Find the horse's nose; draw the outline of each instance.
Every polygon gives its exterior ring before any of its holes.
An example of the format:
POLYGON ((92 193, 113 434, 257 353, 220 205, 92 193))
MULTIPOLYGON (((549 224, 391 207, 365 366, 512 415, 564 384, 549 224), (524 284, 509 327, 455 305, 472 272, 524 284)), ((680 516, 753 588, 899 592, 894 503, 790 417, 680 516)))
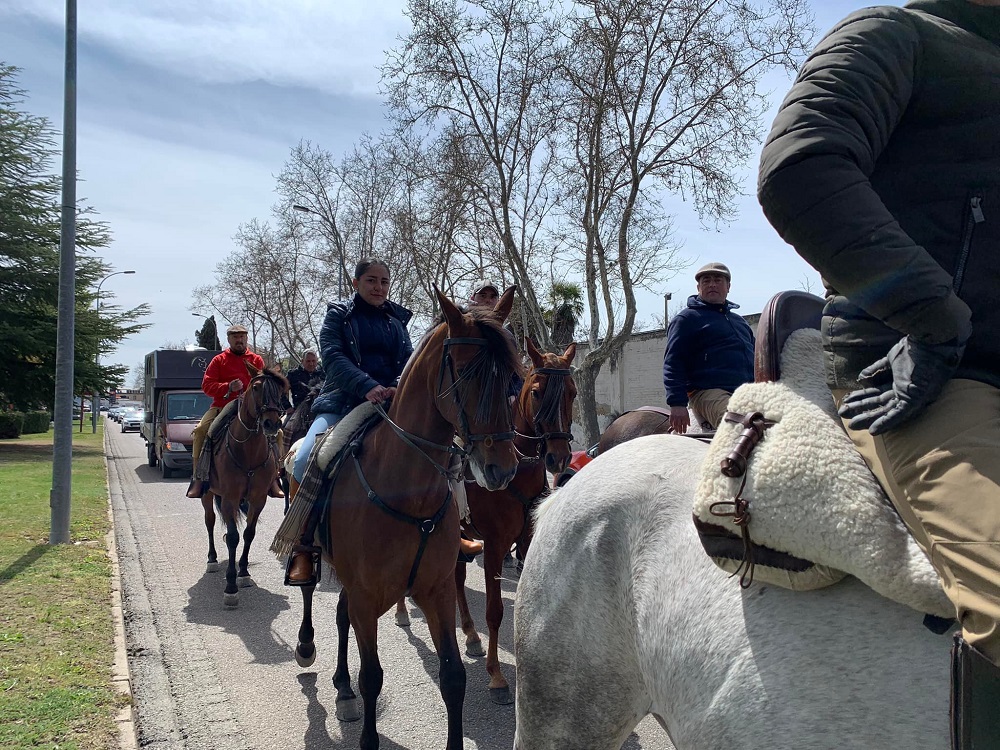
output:
POLYGON ((545 454, 545 462, 547 470, 551 473, 557 475, 563 472, 569 464, 570 455, 558 456, 550 452, 545 454))
POLYGON ((484 468, 484 476, 488 485, 487 489, 494 491, 504 489, 516 473, 516 465, 513 469, 507 470, 503 469, 499 464, 489 463, 484 468))

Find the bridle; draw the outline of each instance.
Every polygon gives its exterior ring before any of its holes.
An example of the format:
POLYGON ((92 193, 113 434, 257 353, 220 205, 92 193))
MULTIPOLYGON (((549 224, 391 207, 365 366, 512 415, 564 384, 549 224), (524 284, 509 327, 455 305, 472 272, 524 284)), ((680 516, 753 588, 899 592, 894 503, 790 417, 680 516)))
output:
MULTIPOLYGON (((276 381, 264 375, 260 375, 252 379, 246 394, 242 394, 238 399, 237 411, 236 416, 239 423, 248 434, 243 440, 228 436, 237 443, 245 443, 261 431, 263 415, 269 412, 274 412, 280 415, 283 411, 280 400, 281 392, 276 381), (251 414, 254 423, 250 426, 244 421, 241 408, 243 400, 248 397, 253 387, 254 381, 262 381, 262 397, 260 406, 256 398, 248 398, 253 410, 251 414)), ((273 443, 276 439, 276 434, 266 436, 268 441, 273 443)))
MULTIPOLYGON (((488 433, 472 433, 464 407, 464 392, 458 387, 484 371, 486 382, 482 384, 484 393, 490 391, 494 374, 488 367, 489 363, 488 340, 483 338, 458 337, 445 339, 438 376, 438 398, 451 394, 459 416, 460 430, 463 445, 459 446, 454 443, 447 445, 438 444, 407 431, 394 422, 381 404, 374 404, 375 410, 401 440, 415 450, 443 476, 448 479, 460 479, 464 474, 464 467, 457 471, 451 467, 450 459, 444 467, 429 456, 423 447, 443 452, 451 456, 460 456, 463 466, 477 441, 489 448, 496 442, 515 439, 515 431, 488 433), (483 347, 483 351, 466 367, 461 375, 457 373, 450 349, 452 345, 472 345, 483 347), (447 371, 452 383, 444 390, 444 378, 447 371)), ((484 421, 489 415, 487 411, 488 402, 482 398, 475 418, 484 421)))
MULTIPOLYGON (((490 392, 495 373, 491 366, 488 349, 489 343, 485 338, 458 337, 444 339, 442 358, 438 380, 438 397, 451 394, 458 413, 460 426, 459 436, 465 444, 464 451, 467 455, 471 450, 475 442, 482 442, 485 448, 492 447, 495 443, 514 439, 515 434, 514 430, 491 433, 472 433, 465 410, 464 405, 468 390, 458 387, 481 374, 486 381, 481 387, 484 392, 490 392), (484 348, 463 370, 461 376, 456 370, 451 351, 453 345, 474 345, 484 348), (442 390, 446 370, 451 378, 451 384, 446 390, 442 390)), ((480 399, 476 415, 477 421, 486 421, 489 416, 487 409, 490 405, 486 399, 480 399)))
POLYGON ((528 435, 515 431, 517 436, 536 443, 535 455, 528 457, 536 459, 540 457, 542 448, 547 441, 553 439, 564 439, 571 442, 573 438, 572 433, 562 428, 562 398, 565 391, 567 379, 573 374, 570 368, 537 367, 531 370, 528 374, 529 379, 534 374, 549 376, 542 401, 532 420, 530 420, 534 434, 528 435), (556 429, 539 434, 537 427, 543 423, 550 424, 554 422, 556 429), (552 380, 553 376, 559 380, 552 380))

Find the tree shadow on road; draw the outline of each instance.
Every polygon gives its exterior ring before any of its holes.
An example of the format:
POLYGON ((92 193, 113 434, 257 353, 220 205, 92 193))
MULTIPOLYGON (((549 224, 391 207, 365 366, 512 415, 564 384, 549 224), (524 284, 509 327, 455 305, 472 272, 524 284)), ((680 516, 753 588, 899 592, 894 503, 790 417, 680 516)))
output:
POLYGON ((291 608, 286 594, 274 594, 265 588, 257 586, 239 589, 240 604, 236 609, 228 609, 223 606, 223 593, 225 586, 225 567, 219 572, 207 572, 188 590, 189 602, 183 611, 188 622, 215 627, 238 636, 256 663, 267 664, 287 663, 294 658, 286 643, 275 640, 272 626, 280 613, 291 608))

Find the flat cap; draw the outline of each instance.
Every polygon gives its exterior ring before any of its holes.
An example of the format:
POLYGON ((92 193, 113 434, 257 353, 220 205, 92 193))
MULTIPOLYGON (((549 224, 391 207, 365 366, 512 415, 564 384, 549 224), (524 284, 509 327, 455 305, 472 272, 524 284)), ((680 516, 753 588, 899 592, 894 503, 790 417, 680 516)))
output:
POLYGON ((710 273, 720 274, 730 281, 731 281, 731 273, 727 266, 719 262, 710 262, 701 267, 695 274, 695 280, 697 281, 702 275, 710 273))
POLYGON ((501 294, 498 288, 492 281, 485 279, 480 279, 472 286, 471 297, 481 292, 485 289, 492 289, 497 295, 501 294))
POLYGON ((248 328, 238 324, 234 324, 229 326, 226 330, 226 335, 237 333, 248 333, 248 328))

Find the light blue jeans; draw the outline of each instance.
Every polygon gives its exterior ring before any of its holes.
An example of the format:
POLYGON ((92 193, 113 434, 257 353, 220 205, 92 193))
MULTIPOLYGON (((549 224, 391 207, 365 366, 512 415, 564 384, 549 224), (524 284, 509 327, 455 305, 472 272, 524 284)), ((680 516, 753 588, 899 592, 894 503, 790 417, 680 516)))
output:
POLYGON ((346 415, 331 413, 321 413, 315 417, 300 446, 296 455, 293 470, 293 475, 296 480, 301 483, 308 461, 311 452, 316 440, 317 435, 338 423, 346 415))

